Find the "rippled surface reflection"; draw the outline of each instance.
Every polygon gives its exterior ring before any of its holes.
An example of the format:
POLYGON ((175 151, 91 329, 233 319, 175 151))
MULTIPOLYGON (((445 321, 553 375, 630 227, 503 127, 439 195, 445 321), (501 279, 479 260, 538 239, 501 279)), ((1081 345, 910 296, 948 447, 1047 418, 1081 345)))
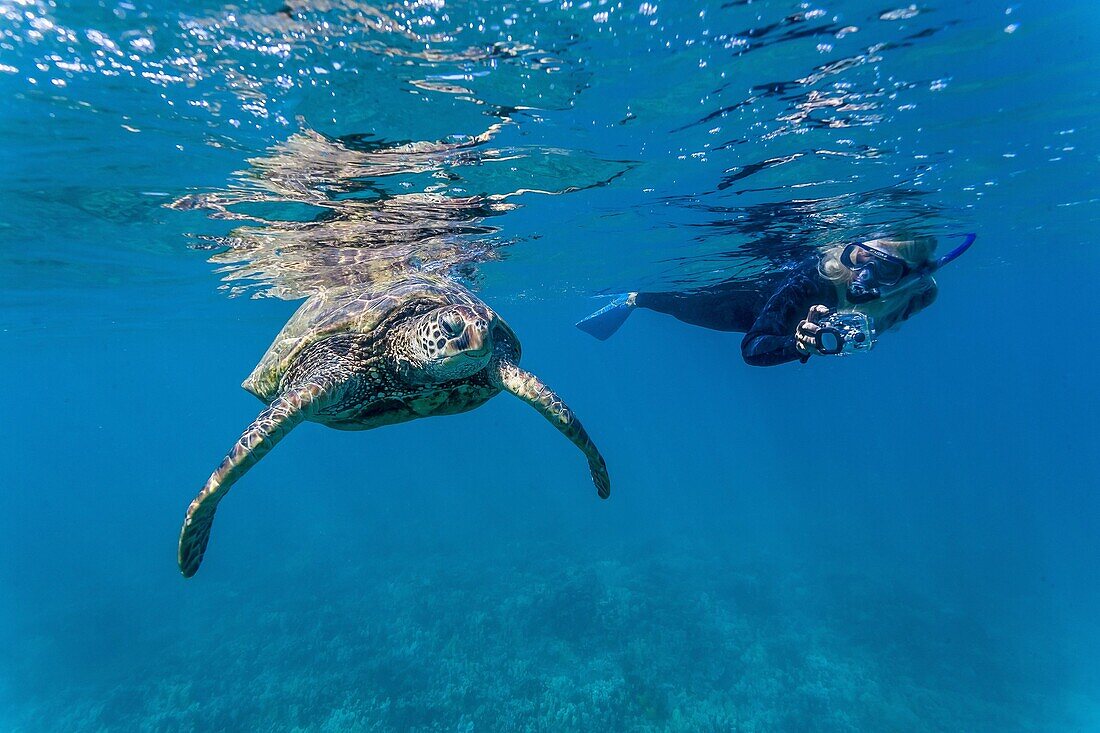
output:
MULTIPOLYGON (((37 165, 14 160, 13 200, 53 201, 120 226, 114 275, 147 279, 149 239, 126 222, 175 230, 182 220, 158 211, 167 196, 176 208, 207 208, 218 218, 256 221, 230 233, 186 220, 207 246, 222 244, 230 277, 265 281, 267 293, 294 298, 331 276, 336 261, 361 263, 377 249, 377 271, 410 266, 447 270, 502 254, 502 243, 523 241, 522 272, 547 287, 595 292, 660 283, 688 287, 784 262, 788 253, 898 225, 939 235, 972 228, 978 211, 1004 207, 995 189, 1027 169, 1053 175, 1089 160, 1092 144, 1080 144, 1087 108, 1070 104, 1087 90, 1069 87, 1045 95, 1071 113, 1033 132, 1027 121, 1027 90, 1042 83, 1032 75, 1016 80, 1019 93, 1004 101, 996 96, 1015 66, 1019 11, 992 6, 871 8, 855 1, 819 7, 740 1, 685 9, 667 2, 625 6, 567 2, 537 4, 298 2, 275 8, 252 2, 230 10, 208 2, 179 11, 148 3, 125 3, 94 9, 40 0, 4 3, 2 84, 23 112, 5 118, 6 131, 28 139, 41 155, 60 150, 83 174, 78 187, 61 194, 33 186, 37 165), (539 223, 525 217, 498 218, 530 190, 552 193, 589 190, 562 203, 538 204, 539 223), (121 175, 80 140, 90 131, 105 134, 137 162, 121 175), (56 134, 42 139, 26 126, 43 113, 51 116, 56 134), (974 133, 997 124, 997 138, 974 133), (227 185, 246 159, 250 168, 227 185), (556 214, 566 207, 572 227, 556 214)), ((1036 182, 1036 193, 1053 205, 1079 205, 1096 199, 1095 185, 1083 183, 1060 197, 1036 182)), ((15 222, 16 235, 42 240, 36 228, 15 222)), ((179 253, 180 240, 159 245, 179 253)), ((529 290, 521 278, 509 290, 529 290)))
POLYGON ((212 218, 255 222, 235 228, 226 236, 208 240, 209 246, 226 248, 211 260, 227 265, 220 269, 234 294, 242 291, 242 281, 263 285, 255 293, 290 298, 304 297, 323 288, 350 285, 375 291, 416 272, 433 272, 473 280, 476 263, 493 258, 507 242, 495 236, 500 230, 487 220, 516 208, 519 195, 567 193, 607 184, 625 170, 614 164, 583 160, 565 150, 490 147, 501 124, 476 136, 447 142, 415 142, 392 144, 357 137, 334 139, 305 128, 261 157, 250 159, 250 169, 238 178, 238 185, 223 192, 183 196, 170 205, 176 209, 207 209, 212 218), (524 166, 529 184, 547 187, 468 195, 470 185, 493 186, 493 172, 483 172, 493 166, 524 166), (241 211, 256 207, 275 212, 267 217, 241 211), (281 212, 300 213, 305 220, 279 218, 281 212), (586 177, 603 173, 609 178, 582 183, 586 177), (465 176, 466 168, 482 169, 465 176))

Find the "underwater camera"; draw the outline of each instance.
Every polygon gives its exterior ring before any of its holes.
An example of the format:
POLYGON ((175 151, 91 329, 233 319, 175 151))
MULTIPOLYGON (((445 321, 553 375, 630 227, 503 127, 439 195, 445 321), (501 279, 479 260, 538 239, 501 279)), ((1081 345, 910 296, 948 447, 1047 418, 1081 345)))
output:
POLYGON ((854 311, 842 311, 831 314, 820 323, 820 329, 815 336, 815 344, 821 353, 827 355, 844 355, 867 352, 873 347, 875 340, 875 333, 872 320, 868 315, 854 311))

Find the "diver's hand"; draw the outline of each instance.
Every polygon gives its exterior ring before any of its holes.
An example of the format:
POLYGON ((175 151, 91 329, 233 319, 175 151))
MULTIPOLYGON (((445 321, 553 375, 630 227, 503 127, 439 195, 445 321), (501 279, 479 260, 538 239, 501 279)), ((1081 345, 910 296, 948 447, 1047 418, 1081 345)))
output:
POLYGON ((796 348, 805 359, 812 355, 821 355, 816 343, 816 335, 820 329, 819 322, 831 313, 830 309, 823 305, 815 305, 810 308, 806 318, 798 324, 795 335, 796 341, 796 348))

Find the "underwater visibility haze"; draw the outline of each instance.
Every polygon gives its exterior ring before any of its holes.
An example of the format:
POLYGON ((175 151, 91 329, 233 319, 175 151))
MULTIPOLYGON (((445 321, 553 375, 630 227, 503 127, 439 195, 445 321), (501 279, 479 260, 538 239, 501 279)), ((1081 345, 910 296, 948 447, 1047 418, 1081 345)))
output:
MULTIPOLYGON (((6 385, 0 442, 0 731, 1100 731, 1100 482, 1097 478, 1096 228, 1100 225, 1100 12, 1087 0, 1044 3, 725 0, 458 2, 67 0, 0 0, 0 368, 6 385), (517 393, 364 432, 303 422, 240 481, 220 508, 201 571, 176 557, 183 512, 264 404, 240 387, 303 300, 353 297, 373 305, 412 282, 460 300, 501 330, 441 322, 449 358, 473 360, 417 393, 417 416, 461 394, 517 393), (974 247, 938 273, 935 302, 879 337, 872 352, 760 367, 744 363, 740 334, 706 330, 640 308, 610 340, 596 341, 573 324, 623 292, 698 293, 719 283, 764 291, 837 245, 886 237, 934 237, 941 257, 971 233, 974 247), (509 381, 497 347, 515 337, 533 382, 509 381), (590 444, 568 420, 582 416, 590 444)), ((358 328, 388 338, 426 311, 402 296, 361 314, 358 328)), ((399 377, 421 381, 437 366, 419 362, 399 377)))

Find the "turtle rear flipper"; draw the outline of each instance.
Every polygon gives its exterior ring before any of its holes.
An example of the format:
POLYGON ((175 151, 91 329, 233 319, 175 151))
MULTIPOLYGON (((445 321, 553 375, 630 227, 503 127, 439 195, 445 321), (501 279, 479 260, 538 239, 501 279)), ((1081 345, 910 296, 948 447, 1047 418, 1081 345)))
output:
POLYGON ((203 488, 189 506, 180 535, 178 549, 178 563, 184 577, 191 577, 197 572, 206 550, 217 505, 236 482, 294 427, 304 420, 310 410, 324 393, 322 387, 311 383, 301 387, 284 392, 269 405, 244 432, 216 470, 210 476, 203 488))
POLYGON ((524 370, 508 359, 500 359, 495 366, 489 370, 490 379, 499 387, 531 405, 584 453, 588 460, 592 478, 600 498, 607 499, 610 492, 610 480, 604 459, 588 435, 583 425, 566 403, 536 376, 524 370))

